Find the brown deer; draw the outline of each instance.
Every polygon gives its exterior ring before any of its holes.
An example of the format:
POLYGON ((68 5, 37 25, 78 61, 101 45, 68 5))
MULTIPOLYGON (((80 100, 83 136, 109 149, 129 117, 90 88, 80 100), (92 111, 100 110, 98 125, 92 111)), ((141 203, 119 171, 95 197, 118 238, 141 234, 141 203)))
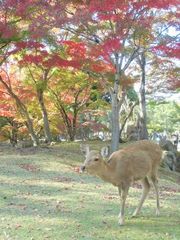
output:
POLYGON ((104 147, 101 151, 101 155, 98 151, 90 151, 88 146, 86 144, 86 158, 84 164, 81 168, 81 171, 87 170, 91 174, 99 177, 105 181, 109 182, 118 187, 120 198, 121 196, 121 207, 119 217, 119 224, 122 225, 124 224, 124 217, 125 203, 130 185, 135 181, 140 180, 142 184, 143 190, 142 196, 140 200, 139 204, 133 214, 134 218, 139 213, 144 202, 150 189, 150 185, 149 180, 151 180, 154 186, 156 194, 156 215, 159 215, 159 196, 157 174, 159 165, 161 161, 162 151, 159 145, 151 141, 147 140, 142 140, 131 144, 119 150, 112 153, 109 158, 107 162, 102 159, 107 155, 107 151, 104 147), (106 154, 103 153, 106 151, 106 154))

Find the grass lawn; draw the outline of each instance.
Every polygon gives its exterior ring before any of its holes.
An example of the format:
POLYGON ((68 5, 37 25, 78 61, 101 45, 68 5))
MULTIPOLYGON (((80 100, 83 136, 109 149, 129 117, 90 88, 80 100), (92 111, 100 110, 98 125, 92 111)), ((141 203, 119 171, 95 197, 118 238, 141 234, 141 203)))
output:
MULTIPOLYGON (((1 144, 0 147, 0 240, 94 240, 98 239, 111 240, 180 240, 180 174, 171 174, 164 171, 160 173, 160 192, 161 214, 158 218, 155 215, 155 196, 153 187, 145 203, 141 215, 137 218, 131 218, 131 215, 137 204, 141 194, 140 184, 135 185, 130 190, 127 201, 126 212, 126 225, 121 228, 118 224, 119 204, 120 202, 117 189, 109 184, 104 182, 97 178, 84 174, 80 174, 76 171, 77 167, 83 162, 84 158, 79 149, 79 143, 61 143, 59 145, 47 148, 31 149, 14 149, 1 144)), ((91 144, 97 148, 104 143, 91 142, 91 144)))

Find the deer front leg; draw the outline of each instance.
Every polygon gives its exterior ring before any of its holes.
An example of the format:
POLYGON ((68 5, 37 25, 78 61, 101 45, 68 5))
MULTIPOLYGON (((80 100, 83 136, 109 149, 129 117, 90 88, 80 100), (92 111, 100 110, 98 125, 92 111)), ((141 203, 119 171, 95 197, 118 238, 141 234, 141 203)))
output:
POLYGON ((121 207, 119 215, 119 225, 124 225, 124 221, 125 205, 126 199, 128 194, 129 186, 130 185, 126 185, 128 186, 118 187, 119 193, 121 200, 121 207))

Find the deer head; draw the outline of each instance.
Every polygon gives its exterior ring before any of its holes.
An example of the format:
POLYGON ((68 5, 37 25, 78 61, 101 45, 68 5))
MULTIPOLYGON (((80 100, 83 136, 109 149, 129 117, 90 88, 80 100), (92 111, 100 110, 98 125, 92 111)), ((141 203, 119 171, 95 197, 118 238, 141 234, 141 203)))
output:
POLYGON ((85 159, 84 163, 81 167, 81 172, 85 171, 85 170, 91 174, 96 175, 103 166, 105 163, 104 158, 106 158, 109 154, 109 148, 107 147, 103 147, 101 150, 101 151, 92 150, 90 151, 89 145, 85 145, 83 148, 81 144, 81 149, 83 149, 83 153, 85 154, 85 159))

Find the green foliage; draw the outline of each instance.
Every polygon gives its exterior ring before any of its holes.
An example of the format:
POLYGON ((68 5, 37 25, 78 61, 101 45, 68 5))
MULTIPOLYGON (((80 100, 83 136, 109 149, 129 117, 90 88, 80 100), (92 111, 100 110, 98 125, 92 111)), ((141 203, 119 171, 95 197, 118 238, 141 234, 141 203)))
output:
POLYGON ((127 92, 127 96, 130 101, 137 102, 138 100, 138 95, 136 91, 135 91, 133 87, 130 87, 127 92))
POLYGON ((5 117, 0 117, 0 129, 4 126, 8 124, 7 118, 5 117))
POLYGON ((10 124, 9 123, 8 118, 4 117, 0 117, 0 142, 5 140, 9 139, 10 134, 11 130, 10 124))
POLYGON ((173 132, 179 130, 180 114, 180 105, 174 102, 167 102, 159 103, 155 101, 150 101, 147 106, 148 123, 148 127, 150 131, 153 131, 162 132, 165 130, 168 132, 172 133, 173 132))

